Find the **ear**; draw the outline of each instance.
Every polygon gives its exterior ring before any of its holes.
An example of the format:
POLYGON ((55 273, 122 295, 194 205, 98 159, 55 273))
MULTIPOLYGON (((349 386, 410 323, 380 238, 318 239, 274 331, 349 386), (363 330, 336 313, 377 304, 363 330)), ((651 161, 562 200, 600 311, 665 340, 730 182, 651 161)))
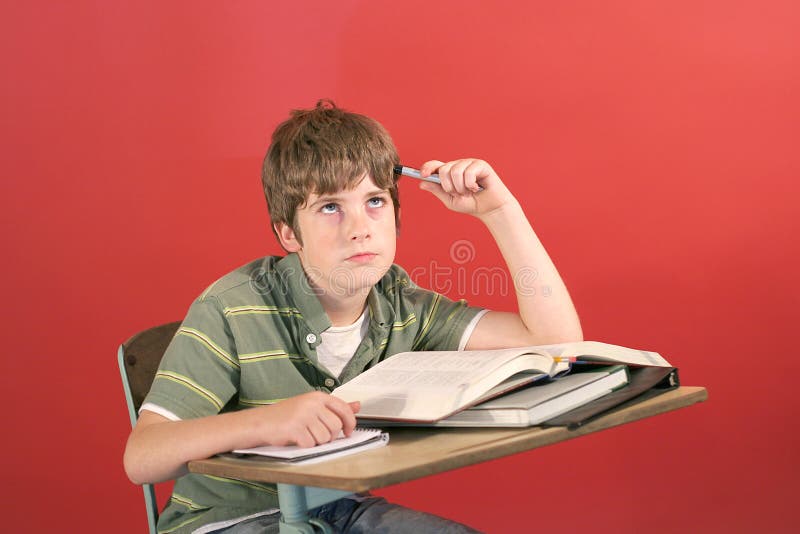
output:
POLYGON ((400 226, 401 219, 400 217, 401 213, 400 208, 395 208, 397 209, 396 226, 396 238, 400 238, 400 230, 401 224, 400 226))
POLYGON ((283 248, 289 253, 296 252, 302 249, 302 245, 296 235, 293 229, 288 225, 284 223, 276 223, 274 227, 283 248))

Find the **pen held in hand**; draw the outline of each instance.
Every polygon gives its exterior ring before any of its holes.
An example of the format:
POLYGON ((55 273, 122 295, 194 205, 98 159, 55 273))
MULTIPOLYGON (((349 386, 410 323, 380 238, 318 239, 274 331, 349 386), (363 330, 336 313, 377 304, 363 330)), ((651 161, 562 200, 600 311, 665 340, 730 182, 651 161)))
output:
MULTIPOLYGON (((438 174, 432 174, 426 177, 422 176, 420 170, 400 165, 395 165, 393 169, 395 174, 400 175, 406 176, 425 181, 441 184, 441 181, 438 174)), ((483 191, 483 187, 478 186, 477 192, 483 191)))

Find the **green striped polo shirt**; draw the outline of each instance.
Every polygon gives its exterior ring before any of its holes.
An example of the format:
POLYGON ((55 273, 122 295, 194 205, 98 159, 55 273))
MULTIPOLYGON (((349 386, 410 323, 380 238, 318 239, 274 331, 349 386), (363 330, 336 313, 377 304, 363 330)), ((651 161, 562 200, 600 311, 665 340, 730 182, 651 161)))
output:
MULTIPOLYGON (((313 288, 309 284, 297 255, 290 254, 285 257, 267 257, 252 262, 223 277, 207 289, 192 305, 163 358, 145 403, 166 410, 181 419, 200 417, 267 404, 315 390, 328 392, 391 355, 410 350, 456 350, 467 326, 481 310, 416 286, 400 266, 393 265, 368 294, 369 322, 367 334, 339 377, 332 376, 317 360, 316 348, 321 341, 321 335, 331 324, 313 288)), ((275 485, 189 473, 176 481, 172 497, 159 519, 158 531, 165 533, 189 533, 206 524, 248 516, 278 506, 275 485)))

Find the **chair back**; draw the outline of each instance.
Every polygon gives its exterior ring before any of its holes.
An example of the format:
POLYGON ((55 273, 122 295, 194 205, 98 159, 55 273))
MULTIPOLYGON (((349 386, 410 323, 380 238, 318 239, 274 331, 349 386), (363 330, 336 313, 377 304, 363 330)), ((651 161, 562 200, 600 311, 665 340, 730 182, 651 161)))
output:
MULTIPOLYGON (((180 322, 173 322, 145 330, 136 334, 123 343, 118 349, 118 361, 130 417, 131 425, 135 425, 138 418, 138 412, 151 386, 163 354, 181 324, 180 322)), ((158 517, 158 511, 155 490, 152 484, 143 484, 143 488, 150 534, 156 534, 156 525, 158 517)))

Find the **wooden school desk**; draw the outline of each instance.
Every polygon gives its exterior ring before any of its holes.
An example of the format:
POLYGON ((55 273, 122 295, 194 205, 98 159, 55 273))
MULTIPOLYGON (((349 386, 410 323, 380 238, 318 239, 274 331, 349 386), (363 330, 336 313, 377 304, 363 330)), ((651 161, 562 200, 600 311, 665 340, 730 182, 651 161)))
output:
MULTIPOLYGON (((475 428, 389 428, 390 442, 387 446, 316 464, 294 466, 261 459, 239 458, 225 456, 190 462, 188 466, 191 472, 240 479, 277 483, 282 516, 281 533, 314 533, 315 518, 309 521, 307 511, 353 493, 371 490, 533 449, 681 408, 706 400, 707 392, 703 387, 681 387, 644 401, 614 411, 574 430, 563 427, 544 428, 538 427, 505 429, 475 428)), ((325 533, 325 526, 316 525, 325 533)))

